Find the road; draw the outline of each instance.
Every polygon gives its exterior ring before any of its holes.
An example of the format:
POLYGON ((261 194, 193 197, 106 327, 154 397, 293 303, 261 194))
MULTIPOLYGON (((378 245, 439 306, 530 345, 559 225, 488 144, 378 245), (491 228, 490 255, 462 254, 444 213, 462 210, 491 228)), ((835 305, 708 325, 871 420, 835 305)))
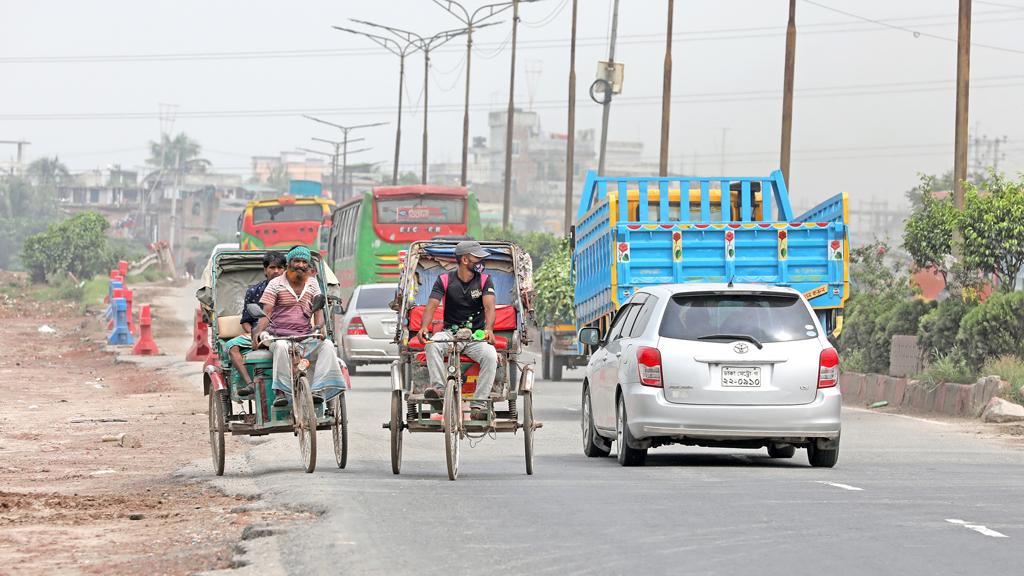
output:
MULTIPOLYGON (((312 476, 300 472, 297 442, 290 434, 236 444, 225 477, 216 481, 227 490, 258 492, 271 503, 323 511, 320 521, 283 532, 274 538, 279 569, 292 574, 463 574, 494 569, 515 574, 823 574, 961 574, 1018 570, 1024 538, 1024 452, 1002 443, 965 434, 958 425, 856 410, 846 410, 840 464, 833 470, 810 469, 802 449, 793 460, 773 461, 762 451, 669 447, 652 451, 645 468, 621 468, 613 458, 589 459, 582 455, 578 429, 580 380, 536 384, 536 414, 546 425, 537 434, 536 475, 525 475, 522 436, 504 435, 463 451, 459 480, 447 480, 441 434, 405 435, 403 474, 390 473, 388 432, 380 426, 388 418, 389 384, 385 374, 359 372, 350 395, 351 449, 348 468, 335 468, 329 434, 321 431, 319 465, 312 476)), ((210 477, 208 464, 192 473, 210 477)))

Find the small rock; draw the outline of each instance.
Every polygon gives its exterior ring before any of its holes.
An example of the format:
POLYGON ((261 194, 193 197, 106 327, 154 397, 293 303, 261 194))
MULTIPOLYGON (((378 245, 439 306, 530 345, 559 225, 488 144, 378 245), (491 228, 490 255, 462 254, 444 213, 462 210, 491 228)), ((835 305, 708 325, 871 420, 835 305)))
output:
POLYGON ((130 434, 121 434, 120 442, 120 446, 128 448, 140 448, 142 445, 141 440, 137 436, 130 434))
POLYGON ((995 397, 990 400, 983 413, 981 418, 983 422, 992 423, 1003 423, 1024 421, 1024 406, 1019 405, 997 397, 995 397))
POLYGON ((31 410, 35 410, 39 408, 39 406, 37 405, 31 405, 27 407, 29 408, 27 409, 31 410))
POLYGON ((133 513, 128 516, 129 520, 142 520, 144 517, 144 515, 140 513, 133 513))
POLYGON ((121 433, 122 434, 110 434, 102 436, 101 439, 102 442, 121 442, 125 434, 121 433))
POLYGON ((274 534, 273 530, 265 526, 249 525, 242 531, 241 540, 250 540, 260 538, 268 537, 274 534))
POLYGON ((58 331, 49 326, 44 324, 38 327, 37 332, 44 334, 54 334, 58 331))

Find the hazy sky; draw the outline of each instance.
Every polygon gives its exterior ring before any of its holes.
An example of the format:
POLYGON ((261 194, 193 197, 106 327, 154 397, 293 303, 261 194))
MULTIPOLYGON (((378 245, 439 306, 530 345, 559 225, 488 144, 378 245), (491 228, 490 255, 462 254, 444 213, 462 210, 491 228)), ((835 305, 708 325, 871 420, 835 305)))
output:
MULTIPOLYGON (((337 131, 300 118, 304 111, 344 124, 389 121, 392 125, 360 131, 373 150, 352 159, 389 162, 393 151, 398 60, 366 40, 331 29, 358 17, 426 33, 459 26, 457 21, 428 0, 270 2, 266 1, 90 1, 0 0, 0 140, 30 139, 29 158, 57 154, 74 170, 142 163, 148 142, 160 134, 159 104, 177 105, 174 127, 198 140, 219 171, 247 173, 252 155, 272 155, 301 146, 316 147, 309 137, 337 138, 337 131)), ((956 42, 956 0, 799 0, 791 191, 800 206, 843 190, 856 199, 888 198, 897 203, 921 172, 942 172, 952 166, 956 42), (871 23, 821 6, 889 24, 871 23)), ((768 174, 778 164, 786 0, 676 0, 671 155, 674 171, 719 174, 724 131, 724 171, 732 176, 768 174)), ((1018 32, 1024 20, 1024 0, 974 1, 971 125, 989 136, 1008 136, 1001 166, 1014 173, 1024 168, 1024 42, 1018 32)), ((646 156, 657 158, 666 0, 621 0, 617 59, 626 65, 625 90, 612 108, 611 138, 646 140, 646 156)), ((545 131, 565 131, 570 1, 546 0, 522 6, 516 104, 540 111, 545 131)), ((434 54, 430 84, 431 160, 458 161, 461 142, 464 41, 456 40, 434 54)), ((487 135, 486 110, 504 108, 508 93, 510 19, 506 14, 501 25, 478 32, 473 60, 471 134, 487 135)), ((580 0, 577 127, 599 127, 600 109, 586 95, 598 61, 606 56, 611 1, 580 0)), ((403 169, 419 170, 423 56, 410 57, 402 154, 403 169)), ((14 148, 3 146, 0 157, 8 161, 14 148)))

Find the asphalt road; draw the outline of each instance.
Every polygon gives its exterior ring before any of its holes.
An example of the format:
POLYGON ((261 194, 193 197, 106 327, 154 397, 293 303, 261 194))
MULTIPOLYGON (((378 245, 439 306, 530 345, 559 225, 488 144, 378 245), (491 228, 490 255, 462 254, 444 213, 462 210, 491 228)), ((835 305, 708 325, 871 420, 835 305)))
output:
MULTIPOLYGON (((231 444, 226 476, 216 481, 228 491, 259 492, 268 503, 322 510, 321 520, 268 538, 253 573, 328 574, 649 574, 950 574, 1019 573, 1024 550, 1024 450, 966 434, 958 425, 847 409, 839 464, 833 470, 810 469, 803 449, 791 460, 770 460, 764 449, 756 451, 670 447, 652 450, 644 468, 621 468, 613 458, 591 459, 583 457, 578 424, 580 380, 536 384, 535 412, 546 426, 537 432, 536 475, 525 475, 522 435, 505 434, 470 449, 464 442, 459 480, 447 480, 442 434, 406 434, 402 475, 391 474, 388 431, 381 428, 389 413, 389 384, 385 374, 359 373, 349 396, 351 448, 347 470, 335 468, 329 433, 321 431, 318 469, 311 476, 300 471, 297 440, 289 434, 231 444)), ((210 477, 209 465, 192 473, 210 477)))

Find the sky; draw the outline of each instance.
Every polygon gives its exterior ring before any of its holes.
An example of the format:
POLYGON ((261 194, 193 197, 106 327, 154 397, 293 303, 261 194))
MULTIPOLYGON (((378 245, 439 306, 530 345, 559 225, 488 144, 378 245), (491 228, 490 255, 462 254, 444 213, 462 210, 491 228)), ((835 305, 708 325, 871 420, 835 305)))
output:
MULTIPOLYGON (((430 34, 460 26, 456 19, 429 0, 326 1, 278 2, 262 0, 91 1, 0 0, 0 140, 28 139, 27 159, 57 155, 74 171, 141 164, 147 156, 147 143, 168 127, 198 140, 217 171, 248 174, 252 155, 273 155, 299 147, 322 148, 310 138, 340 139, 338 130, 303 119, 304 112, 344 125, 389 121, 389 125, 352 132, 369 149, 351 160, 392 161, 398 89, 398 59, 364 38, 333 30, 332 25, 357 27, 352 17, 430 34)), ((849 192, 853 204, 874 199, 899 204, 920 173, 941 173, 953 167, 957 0, 798 0, 793 147, 790 187, 795 206, 807 207, 840 191, 849 192)), ((676 0, 675 7, 670 155, 674 173, 738 176, 766 175, 778 167, 787 0, 676 0)), ((1024 169, 1024 42, 1018 32, 1024 17, 1024 0, 974 0, 970 119, 973 134, 1006 138, 999 167, 1014 175, 1024 169)), ((645 156, 658 158, 667 0, 621 0, 616 60, 625 63, 624 90, 612 105, 609 138, 645 141, 645 156)), ((515 96, 517 106, 539 111, 545 132, 566 131, 571 0, 542 0, 522 5, 515 96)), ((432 53, 429 85, 430 161, 459 161, 466 43, 458 38, 432 53)), ((508 11, 474 36, 470 123, 472 136, 487 136, 486 112, 507 106, 511 21, 508 11)), ((599 60, 607 58, 611 0, 579 0, 577 67, 577 128, 599 128, 601 110, 587 95, 599 60)), ((419 54, 408 57, 401 169, 418 171, 422 123, 423 59, 419 54)), ((0 145, 0 163, 13 157, 14 147, 0 145)), ((463 0, 472 9, 484 1, 463 0)))

